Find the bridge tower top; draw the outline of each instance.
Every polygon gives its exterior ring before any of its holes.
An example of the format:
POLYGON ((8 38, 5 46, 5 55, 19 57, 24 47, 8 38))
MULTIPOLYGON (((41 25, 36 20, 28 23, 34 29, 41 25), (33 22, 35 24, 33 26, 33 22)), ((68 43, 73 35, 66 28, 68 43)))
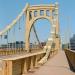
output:
POLYGON ((56 4, 44 5, 37 5, 29 6, 31 5, 27 4, 27 9, 26 14, 29 18, 30 21, 32 19, 38 17, 40 18, 41 17, 51 18, 55 16, 56 15, 58 15, 58 3, 54 3, 56 4))

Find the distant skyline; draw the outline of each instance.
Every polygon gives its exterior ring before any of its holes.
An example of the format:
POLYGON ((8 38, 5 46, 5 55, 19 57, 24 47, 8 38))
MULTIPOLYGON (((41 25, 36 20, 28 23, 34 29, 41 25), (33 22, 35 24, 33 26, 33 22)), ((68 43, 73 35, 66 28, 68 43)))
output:
MULTIPOLYGON (((75 0, 0 0, 0 30, 2 30, 16 18, 20 13, 25 6, 27 2, 28 3, 31 5, 47 4, 58 2, 59 4, 59 18, 60 30, 60 34, 62 38, 61 38, 63 41, 63 43, 68 42, 69 38, 73 36, 74 33, 75 35, 75 24, 74 26, 75 22, 75 0)), ((48 26, 45 26, 45 28, 48 28, 48 29, 49 30, 49 29, 49 27, 48 27, 50 23, 46 21, 40 20, 39 22, 38 20, 38 24, 36 21, 36 24, 40 26, 41 24, 42 23, 43 24, 48 26), (48 25, 46 24, 48 23, 48 25)), ((42 31, 40 30, 39 29, 39 33, 43 34, 39 36, 41 36, 40 41, 42 38, 43 36, 44 38, 44 34, 40 32, 42 31)), ((45 34, 48 38, 49 31, 48 31, 45 31, 45 34), (47 34, 46 33, 47 32, 47 34)), ((44 33, 44 30, 43 31, 44 33)))

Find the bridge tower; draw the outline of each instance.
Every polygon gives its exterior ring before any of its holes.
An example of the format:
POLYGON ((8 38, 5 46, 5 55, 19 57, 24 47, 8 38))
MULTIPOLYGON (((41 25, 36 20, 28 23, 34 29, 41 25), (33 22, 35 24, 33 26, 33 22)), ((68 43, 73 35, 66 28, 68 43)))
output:
POLYGON ((55 42, 55 46, 57 47, 54 47, 58 50, 59 47, 60 49, 60 43, 59 30, 59 24, 58 11, 58 3, 54 4, 51 4, 46 6, 46 5, 32 6, 30 7, 29 3, 26 11, 26 27, 25 36, 26 34, 25 39, 25 48, 27 51, 28 53, 29 51, 29 46, 30 40, 29 42, 31 29, 36 20, 46 18, 44 19, 48 19, 50 22, 52 27, 55 27, 55 32, 52 32, 53 31, 53 28, 51 28, 51 34, 52 33, 54 34, 55 40, 54 38, 55 42), (49 14, 47 14, 48 11, 49 14), (41 13, 42 11, 42 15, 41 13))

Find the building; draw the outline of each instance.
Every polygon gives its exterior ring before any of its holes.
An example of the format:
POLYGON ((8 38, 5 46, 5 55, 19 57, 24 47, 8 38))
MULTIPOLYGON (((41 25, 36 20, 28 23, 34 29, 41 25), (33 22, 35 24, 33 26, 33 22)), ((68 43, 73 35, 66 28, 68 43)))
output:
POLYGON ((71 50, 75 50, 75 33, 72 38, 70 40, 70 46, 71 50))
POLYGON ((2 48, 24 48, 25 43, 22 41, 17 41, 15 42, 6 44, 2 44, 0 47, 0 48, 4 49, 2 48))

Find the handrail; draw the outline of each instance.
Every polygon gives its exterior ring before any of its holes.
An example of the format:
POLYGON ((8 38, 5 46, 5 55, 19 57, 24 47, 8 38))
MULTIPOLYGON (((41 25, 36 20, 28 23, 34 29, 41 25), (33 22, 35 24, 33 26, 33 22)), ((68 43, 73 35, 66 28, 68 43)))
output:
MULTIPOLYGON (((12 48, 14 49, 10 48, 8 49, 0 49, 0 55, 2 56, 9 55, 20 54, 26 52, 25 48, 12 48)), ((31 50, 30 54, 31 53, 34 51, 34 52, 36 51, 34 50, 39 51, 42 49, 40 48, 36 49, 38 48, 34 49, 31 49, 31 50)))
POLYGON ((67 50, 75 53, 75 51, 73 50, 67 49, 63 49, 66 50, 67 50))

